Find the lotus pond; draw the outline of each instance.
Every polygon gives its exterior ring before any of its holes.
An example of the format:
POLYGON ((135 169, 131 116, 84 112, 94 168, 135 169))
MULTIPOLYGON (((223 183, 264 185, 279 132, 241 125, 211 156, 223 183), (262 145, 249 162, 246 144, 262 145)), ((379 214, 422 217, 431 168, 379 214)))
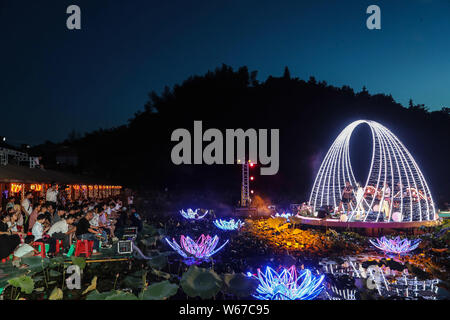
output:
POLYGON ((156 215, 148 218, 143 230, 135 241, 138 250, 127 256, 117 254, 114 248, 101 250, 101 256, 86 260, 82 257, 42 259, 38 257, 25 258, 22 262, 28 266, 25 270, 14 267, 9 261, 0 265, 1 299, 52 300, 110 300, 219 299, 223 300, 240 299, 306 299, 329 300, 390 299, 448 299, 450 290, 449 235, 449 221, 436 228, 424 230, 419 236, 399 234, 400 240, 407 239, 419 245, 413 250, 395 254, 383 251, 372 244, 375 239, 350 232, 306 228, 280 217, 233 222, 226 226, 239 226, 222 229, 215 224, 212 215, 208 214, 201 219, 188 219, 175 215, 166 218, 156 215), (67 282, 69 265, 77 265, 82 270, 80 289, 67 289, 67 282), (172 245, 174 240, 180 249, 172 245))

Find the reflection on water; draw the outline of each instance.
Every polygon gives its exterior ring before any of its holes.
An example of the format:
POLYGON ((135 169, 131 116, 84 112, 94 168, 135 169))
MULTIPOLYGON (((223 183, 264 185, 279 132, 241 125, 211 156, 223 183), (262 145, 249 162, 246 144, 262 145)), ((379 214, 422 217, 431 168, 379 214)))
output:
POLYGON ((425 280, 418 280, 416 276, 409 274, 408 269, 397 261, 395 261, 395 269, 384 265, 380 267, 378 262, 374 259, 380 261, 385 257, 375 256, 361 256, 346 257, 338 262, 327 259, 322 259, 319 264, 327 278, 327 289, 324 297, 333 300, 359 300, 367 293, 376 299, 382 298, 415 300, 419 299, 436 300, 438 296, 439 283, 439 279, 425 280))
POLYGON ((356 296, 357 294, 357 290, 343 289, 338 289, 335 285, 331 285, 331 295, 329 291, 326 291, 326 295, 327 295, 329 300, 357 300, 356 296))

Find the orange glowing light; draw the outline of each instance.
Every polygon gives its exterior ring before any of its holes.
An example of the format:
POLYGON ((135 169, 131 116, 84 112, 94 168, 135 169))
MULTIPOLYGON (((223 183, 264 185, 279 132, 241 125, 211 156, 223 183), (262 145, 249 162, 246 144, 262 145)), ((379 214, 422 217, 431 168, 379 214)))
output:
POLYGON ((37 191, 42 191, 42 185, 40 184, 31 184, 30 186, 30 190, 37 191))
POLYGON ((15 193, 17 193, 21 191, 22 189, 22 184, 18 184, 12 183, 11 186, 11 191, 15 193))

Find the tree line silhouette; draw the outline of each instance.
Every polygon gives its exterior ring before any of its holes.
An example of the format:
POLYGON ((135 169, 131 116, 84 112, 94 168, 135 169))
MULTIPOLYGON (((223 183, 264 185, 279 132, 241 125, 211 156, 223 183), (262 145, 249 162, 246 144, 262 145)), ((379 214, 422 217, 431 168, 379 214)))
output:
MULTIPOLYGON (((58 167, 54 156, 63 149, 73 150, 78 156, 78 165, 67 169, 75 172, 107 177, 132 187, 169 192, 173 196, 188 202, 193 198, 212 199, 235 205, 240 198, 240 167, 236 165, 173 165, 169 154, 175 143, 170 141, 172 131, 177 128, 185 128, 193 132, 193 120, 203 120, 203 130, 214 127, 223 130, 229 128, 280 128, 280 169, 276 176, 259 176, 259 170, 254 171, 255 181, 251 183, 255 193, 276 202, 294 203, 307 200, 318 168, 332 142, 346 125, 357 119, 371 119, 379 122, 394 132, 410 151, 420 166, 437 201, 441 203, 450 199, 449 176, 449 149, 450 108, 431 112, 423 105, 415 105, 411 99, 407 108, 397 103, 390 94, 370 94, 365 87, 358 93, 348 86, 336 87, 310 77, 307 81, 291 76, 287 66, 281 77, 270 76, 264 81, 257 81, 257 71, 250 71, 244 66, 234 70, 229 66, 223 65, 201 76, 193 76, 172 88, 166 87, 161 94, 151 91, 143 110, 138 112, 124 125, 110 129, 101 129, 88 133, 81 137, 73 132, 68 139, 60 143, 47 142, 34 148, 33 152, 41 154, 46 167, 58 167)), ((366 139, 362 144, 371 144, 371 139, 366 139)))

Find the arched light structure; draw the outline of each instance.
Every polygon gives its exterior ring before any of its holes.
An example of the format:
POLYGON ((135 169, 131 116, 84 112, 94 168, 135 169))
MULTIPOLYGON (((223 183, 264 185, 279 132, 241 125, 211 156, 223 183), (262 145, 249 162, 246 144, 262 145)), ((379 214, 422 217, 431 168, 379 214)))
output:
POLYGON ((352 133, 357 126, 364 123, 369 125, 372 135, 372 158, 369 173, 364 186, 364 196, 359 203, 351 203, 351 212, 348 217, 350 222, 357 211, 364 211, 363 221, 383 221, 381 212, 384 198, 377 199, 377 191, 382 189, 386 182, 391 190, 390 199, 389 222, 394 218, 397 221, 414 221, 435 220, 435 208, 430 190, 420 169, 410 153, 397 137, 383 125, 371 120, 358 120, 347 126, 339 135, 331 146, 320 167, 314 183, 309 202, 315 212, 323 205, 330 205, 338 207, 342 197, 342 191, 347 180, 353 187, 353 192, 356 193, 356 180, 354 176, 350 160, 349 144, 352 133))

